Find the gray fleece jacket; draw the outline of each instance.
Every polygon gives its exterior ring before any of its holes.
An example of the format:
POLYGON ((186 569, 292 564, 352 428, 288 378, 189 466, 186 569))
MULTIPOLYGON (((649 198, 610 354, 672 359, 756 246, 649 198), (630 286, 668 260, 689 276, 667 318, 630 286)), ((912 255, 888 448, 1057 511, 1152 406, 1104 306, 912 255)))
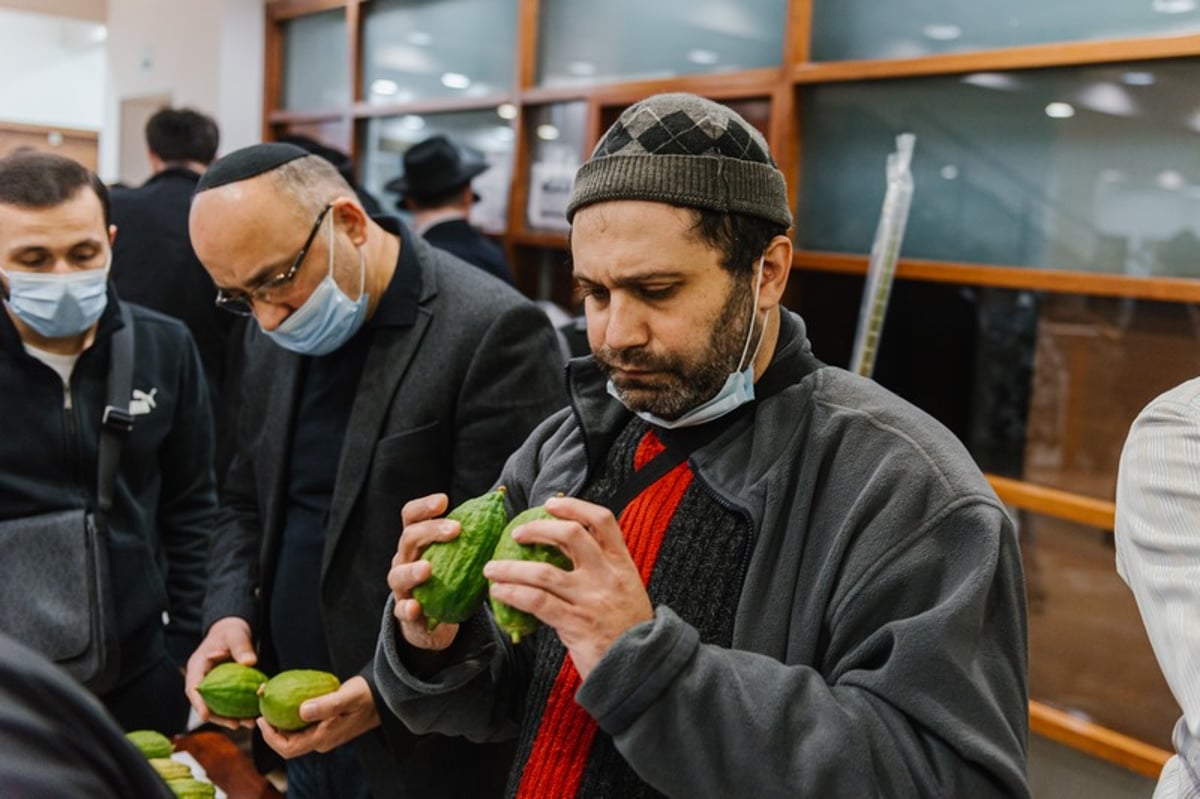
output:
MULTIPOLYGON (((1014 529, 1006 512, 963 447, 942 425, 878 385, 840 369, 825 366, 759 403, 756 410, 690 456, 696 478, 718 501, 747 515, 755 536, 736 612, 732 649, 710 646, 667 606, 617 639, 575 696, 642 780, 670 797, 1028 797, 1025 763, 1028 730, 1026 624, 1022 571, 1014 529)), ((516 736, 531 665, 529 645, 511 646, 484 612, 462 626, 454 645, 433 662, 399 637, 388 605, 376 660, 376 680, 384 701, 410 728, 485 740, 516 736)), ((571 362, 572 406, 544 422, 509 461, 501 478, 515 510, 540 503, 557 492, 578 493, 629 416, 605 391, 605 380, 593 361, 571 362)), ((802 319, 785 312, 774 363, 808 351, 802 319)))

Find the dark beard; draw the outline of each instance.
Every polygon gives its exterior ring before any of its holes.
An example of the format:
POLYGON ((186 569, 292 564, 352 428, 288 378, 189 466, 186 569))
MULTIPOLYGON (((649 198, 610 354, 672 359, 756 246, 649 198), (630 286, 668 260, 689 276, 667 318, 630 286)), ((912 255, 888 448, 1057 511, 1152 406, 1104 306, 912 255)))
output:
POLYGON ((709 344, 702 363, 690 363, 676 354, 653 355, 640 347, 619 350, 603 347, 593 353, 603 372, 612 380, 616 366, 657 372, 653 381, 623 380, 614 382, 624 404, 634 412, 648 412, 665 419, 674 419, 715 396, 738 365, 746 341, 747 331, 752 322, 758 335, 757 319, 749 320, 752 296, 747 290, 751 282, 748 276, 736 276, 727 298, 710 332, 709 344))

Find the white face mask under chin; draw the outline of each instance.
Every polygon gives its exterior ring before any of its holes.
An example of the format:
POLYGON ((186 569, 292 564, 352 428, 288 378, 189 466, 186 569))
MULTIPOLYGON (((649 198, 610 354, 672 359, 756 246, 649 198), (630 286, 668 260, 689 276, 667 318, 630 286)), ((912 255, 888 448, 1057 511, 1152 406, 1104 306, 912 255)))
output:
MULTIPOLYGON (((752 317, 736 370, 729 375, 720 390, 711 398, 674 419, 665 419, 647 411, 634 411, 637 416, 651 424, 664 429, 674 429, 701 425, 719 418, 754 400, 754 363, 765 335, 766 323, 769 318, 769 309, 753 352, 745 366, 743 366, 753 333, 765 258, 765 254, 759 261, 752 306, 752 317)), ((606 387, 610 395, 623 402, 613 382, 609 380, 606 387)))

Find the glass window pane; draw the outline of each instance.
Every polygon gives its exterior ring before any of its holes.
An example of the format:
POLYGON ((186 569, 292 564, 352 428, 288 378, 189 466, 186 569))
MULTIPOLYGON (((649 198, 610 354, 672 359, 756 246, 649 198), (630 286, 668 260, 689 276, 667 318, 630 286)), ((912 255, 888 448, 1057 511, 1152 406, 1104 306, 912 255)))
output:
POLYGON ((690 74, 708 74, 777 66, 781 63, 783 41, 787 28, 786 0, 610 0, 601 4, 590 0, 543 0, 540 4, 537 84, 544 86, 577 86, 636 79, 658 79, 690 74))
POLYGON ((513 90, 516 71, 515 43, 517 0, 376 0, 364 5, 362 96, 372 104, 406 103, 429 97, 476 97, 513 90))
POLYGON ((1026 581, 1029 627, 1029 677, 1031 698, 1164 749, 1173 750, 1169 737, 1180 712, 1153 654, 1132 594, 1115 570, 1112 533, 1020 509, 1013 513, 1018 523, 1026 581))
MULTIPOLYGON (((1143 406, 1161 392, 1200 372, 1200 306, 898 280, 892 291, 873 377, 880 383, 930 413, 957 435, 984 471, 1107 500, 1113 499, 1119 455, 1130 424, 1143 406)), ((860 277, 797 271, 791 276, 792 307, 806 319, 815 354, 829 364, 844 366, 849 363, 864 279, 860 277)))
POLYGON ((1055 42, 1116 39, 1162 35, 1184 35, 1200 31, 1200 6, 1193 0, 1096 0, 1048 3, 1043 0, 1007 0, 1001 3, 965 2, 958 0, 902 0, 888 4, 885 13, 877 0, 814 0, 812 20, 812 60, 903 58, 1055 42))
POLYGON ((283 45, 283 108, 287 110, 323 109, 348 105, 351 101, 345 12, 339 9, 286 20, 282 23, 283 45))
POLYGON ((511 181, 514 133, 509 112, 504 106, 500 108, 421 115, 411 114, 370 119, 366 127, 365 140, 361 149, 363 182, 367 189, 381 200, 387 211, 408 215, 395 205, 399 197, 383 188, 386 183, 403 173, 403 154, 413 145, 439 132, 492 165, 472 181, 472 187, 479 196, 471 211, 471 222, 487 232, 501 232, 505 227, 509 189, 511 181))
POLYGON ((526 220, 530 229, 566 232, 569 228, 565 215, 566 204, 569 200, 575 172, 585 158, 587 106, 585 102, 569 102, 531 108, 527 112, 526 138, 530 159, 526 220))
POLYGON ((814 86, 803 91, 804 142, 797 238, 801 248, 869 253, 886 186, 885 160, 900 132, 915 132, 914 195, 902 256, 1132 275, 1200 277, 1200 103, 1194 88, 1200 80, 1200 61, 1193 60, 970 75, 814 86))

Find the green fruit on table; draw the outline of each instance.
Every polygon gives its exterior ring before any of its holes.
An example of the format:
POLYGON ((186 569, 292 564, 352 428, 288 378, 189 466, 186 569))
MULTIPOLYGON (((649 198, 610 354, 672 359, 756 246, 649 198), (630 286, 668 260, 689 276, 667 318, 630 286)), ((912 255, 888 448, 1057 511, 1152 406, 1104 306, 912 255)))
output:
POLYGON ((215 787, 212 783, 192 778, 172 779, 166 781, 167 785, 178 799, 215 799, 216 791, 215 787))
POLYGON ((266 721, 279 730, 292 731, 303 729, 311 723, 300 719, 299 708, 304 701, 333 692, 340 687, 340 681, 335 675, 317 670, 296 669, 281 672, 268 680, 261 686, 259 693, 259 710, 266 721))
POLYGON ((507 522, 507 513, 504 503, 504 486, 493 491, 464 502, 451 511, 446 518, 458 521, 461 526, 460 534, 452 540, 432 543, 422 555, 433 566, 429 580, 413 588, 413 596, 420 604, 431 630, 441 623, 458 623, 466 620, 480 608, 486 596, 487 582, 481 570, 488 561, 507 522))
POLYGON ((193 777, 191 769, 184 763, 166 757, 164 758, 150 758, 149 762, 159 776, 165 781, 176 779, 189 779, 193 777))
MULTIPOLYGON (((548 563, 559 568, 569 571, 573 569, 573 563, 557 547, 541 544, 520 544, 512 536, 512 532, 518 527, 531 521, 556 518, 541 506, 535 506, 520 513, 503 529, 490 560, 512 560, 548 563)), ((538 629, 540 622, 536 617, 492 598, 490 604, 498 626, 508 635, 514 644, 538 629)))
POLYGON ((259 715, 258 688, 269 679, 264 673, 254 668, 234 662, 225 662, 217 665, 207 674, 197 687, 198 692, 211 712, 220 717, 233 718, 252 718, 259 715))
POLYGON ((135 730, 127 733, 125 737, 147 758, 167 758, 174 751, 174 747, 170 739, 155 730, 135 730))

